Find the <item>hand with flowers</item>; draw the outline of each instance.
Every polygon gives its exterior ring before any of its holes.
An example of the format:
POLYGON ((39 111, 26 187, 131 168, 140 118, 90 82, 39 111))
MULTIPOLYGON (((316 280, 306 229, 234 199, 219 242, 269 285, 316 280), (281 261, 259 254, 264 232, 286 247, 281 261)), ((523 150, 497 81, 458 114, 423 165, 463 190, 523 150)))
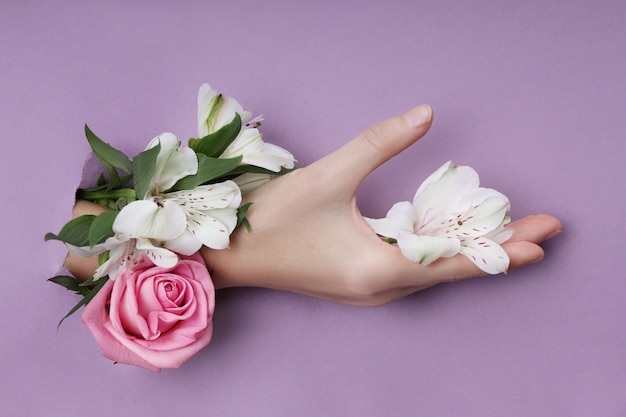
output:
MULTIPOLYGON (((216 287, 255 286, 291 291, 340 302, 363 305, 380 305, 440 283, 484 275, 487 271, 480 267, 484 255, 490 261, 506 254, 508 268, 517 268, 543 259, 544 253, 539 243, 559 233, 562 227, 557 219, 548 215, 530 216, 503 226, 508 220, 503 216, 509 204, 501 194, 478 188, 478 177, 464 168, 445 165, 419 189, 412 206, 402 208, 398 226, 394 214, 387 217, 387 232, 363 217, 356 204, 356 190, 368 174, 425 135, 432 123, 432 110, 426 104, 373 126, 336 151, 312 164, 268 183, 246 195, 243 201, 255 201, 247 216, 252 226, 250 233, 239 230, 232 235, 230 248, 225 251, 201 250, 211 270, 216 287), (444 229, 439 230, 444 213, 455 216, 460 233, 448 241, 439 241, 444 229), (487 233, 477 232, 465 239, 463 233, 475 228, 471 215, 482 218, 488 228, 487 233), (404 228, 407 235, 398 238, 401 248, 384 242, 374 232, 392 236, 404 228), (425 250, 418 253, 414 236, 421 240, 414 226, 428 232, 427 240, 437 240, 421 246, 425 250), (489 245, 488 240, 500 242, 508 237, 499 250, 495 246, 481 252, 481 259, 475 260, 477 246, 489 245), (402 255, 402 251, 414 257, 426 257, 422 263, 415 262, 402 255), (439 212, 422 210, 420 201, 426 202, 425 208, 446 208, 439 212), (452 255, 425 265, 433 256, 452 255)), ((503 266, 495 262, 497 270, 503 266)))
POLYGON ((431 107, 422 105, 373 126, 331 154, 306 167, 293 171, 294 158, 287 150, 264 142, 258 129, 261 117, 253 118, 234 99, 222 96, 205 84, 198 94, 198 139, 191 139, 185 148, 172 133, 160 134, 131 162, 86 130, 90 143, 107 170, 109 178, 92 189, 79 192, 78 196, 101 204, 79 201, 75 207, 75 217, 58 235, 49 234, 46 238, 64 241, 70 252, 65 265, 77 278, 91 278, 92 291, 60 276, 57 282, 84 295, 84 299, 70 312, 87 303, 83 318, 109 359, 154 369, 178 366, 210 341, 214 287, 255 286, 295 292, 339 302, 373 306, 383 304, 443 282, 502 272, 544 259, 541 242, 560 233, 562 224, 550 215, 534 215, 510 223, 508 199, 500 192, 479 186, 478 174, 470 168, 446 163, 421 184, 412 201, 396 203, 382 220, 363 218, 356 204, 357 189, 370 172, 426 135, 433 119, 431 107), (134 176, 133 190, 123 187, 134 176), (250 230, 235 227, 240 223, 252 225, 250 230), (285 175, 269 181, 276 173, 285 175), (130 175, 119 176, 120 170, 130 175))
MULTIPOLYGON (((544 254, 539 243, 558 234, 563 228, 557 219, 548 215, 534 215, 507 224, 508 201, 502 194, 478 188, 478 178, 472 170, 447 164, 425 181, 416 194, 413 203, 391 210, 386 219, 388 226, 382 227, 382 222, 364 218, 356 205, 356 192, 363 179, 372 171, 425 135, 432 122, 432 110, 423 104, 403 114, 374 125, 338 150, 310 165, 273 180, 245 195, 244 201, 254 201, 246 216, 252 226, 250 232, 240 229, 233 232, 229 249, 221 251, 202 248, 201 252, 210 270, 216 287, 255 286, 295 292, 340 302, 363 305, 380 305, 440 283, 480 276, 493 271, 485 271, 481 266, 483 256, 488 256, 490 261, 506 254, 506 266, 496 263, 496 269, 517 268, 543 259, 544 254), (447 231, 436 226, 441 225, 442 214, 463 215, 455 221, 460 235, 441 245, 433 243, 421 246, 425 251, 418 255, 416 249, 421 245, 410 242, 421 234, 415 230, 430 231, 425 237, 438 240, 447 231), (473 228, 472 211, 487 220, 488 231, 476 241, 462 237, 464 230, 473 228), (403 228, 409 244, 391 245, 380 239, 375 232, 392 237, 403 228), (487 239, 500 243, 507 238, 506 242, 483 251, 478 263, 475 259, 475 245, 484 246, 487 239), (419 209, 423 200, 428 207, 443 209, 430 213, 419 209), (407 259, 402 252, 414 257, 424 258, 421 263, 407 259), (453 255, 431 262, 433 257, 453 255), (473 201, 484 203, 474 208, 473 201), (398 211, 404 213, 397 217, 393 214, 398 211)), ((67 267, 87 277, 97 264, 92 258, 90 265, 70 256, 67 267)), ((98 210, 97 206, 80 201, 75 208, 76 215, 98 210)))
POLYGON ((384 219, 365 219, 375 232, 397 243, 402 253, 407 259, 427 265, 442 257, 450 257, 460 253, 464 255, 483 271, 492 274, 506 272, 509 265, 509 258, 500 245, 511 237, 513 231, 503 228, 511 219, 506 214, 510 205, 509 200, 502 194, 492 189, 479 187, 478 174, 469 166, 454 166, 449 161, 432 174, 418 189, 412 203, 405 201, 397 203, 391 208, 384 219))

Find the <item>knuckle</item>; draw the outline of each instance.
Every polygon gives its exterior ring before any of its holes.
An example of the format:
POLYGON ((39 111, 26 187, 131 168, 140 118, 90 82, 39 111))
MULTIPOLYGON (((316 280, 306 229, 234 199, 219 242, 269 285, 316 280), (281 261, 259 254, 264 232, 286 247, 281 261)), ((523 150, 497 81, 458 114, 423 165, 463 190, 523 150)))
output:
POLYGON ((343 275, 343 286, 351 303, 366 306, 374 306, 383 304, 377 300, 380 298, 377 296, 383 292, 380 282, 368 267, 360 267, 346 271, 343 275))
POLYGON ((383 150, 385 146, 385 135, 383 130, 381 124, 376 124, 366 129, 362 134, 363 142, 369 147, 376 152, 383 150))

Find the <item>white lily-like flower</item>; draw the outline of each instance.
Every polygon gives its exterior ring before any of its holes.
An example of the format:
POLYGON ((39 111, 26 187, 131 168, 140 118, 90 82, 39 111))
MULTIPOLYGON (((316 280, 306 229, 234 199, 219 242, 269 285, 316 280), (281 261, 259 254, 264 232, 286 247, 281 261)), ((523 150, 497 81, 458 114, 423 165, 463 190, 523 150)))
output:
POLYGON ((184 212, 173 202, 166 202, 162 205, 157 205, 151 198, 149 200, 137 200, 124 207, 117 216, 112 227, 114 234, 103 243, 96 245, 92 248, 66 245, 70 251, 77 256, 86 257, 95 255, 109 250, 109 258, 96 271, 93 277, 97 279, 106 275, 114 279, 127 262, 131 262, 144 254, 148 255, 156 265, 166 268, 176 265, 179 257, 169 249, 163 247, 162 242, 175 238, 184 232, 186 225, 186 218, 184 212))
POLYGON ((449 161, 427 178, 417 190, 412 203, 407 201, 396 203, 383 219, 365 219, 377 234, 396 240, 403 255, 411 260, 426 265, 442 257, 449 257, 461 253, 484 271, 491 274, 506 272, 510 260, 500 245, 510 237, 512 232, 503 227, 511 220, 506 214, 510 206, 509 200, 502 194, 492 189, 480 187, 478 174, 469 166, 455 166, 449 161))
POLYGON ((113 279, 128 262, 133 262, 144 254, 148 255, 156 265, 166 268, 175 266, 178 261, 178 254, 191 255, 199 250, 202 245, 215 249, 223 249, 229 246, 229 237, 237 223, 237 209, 241 202, 241 193, 236 183, 231 180, 217 184, 199 186, 194 189, 165 193, 145 199, 132 202, 123 208, 117 216, 113 224, 114 236, 91 248, 66 245, 71 252, 77 256, 86 257, 109 251, 109 258, 95 271, 94 280, 106 275, 113 279))
POLYGON ((237 137, 222 154, 219 158, 232 158, 242 156, 242 165, 252 165, 267 169, 274 172, 278 172, 283 168, 294 168, 295 159, 291 153, 276 145, 264 142, 261 134, 257 128, 262 118, 261 116, 251 119, 251 112, 242 110, 244 109, 234 98, 225 96, 213 89, 207 84, 203 84, 199 90, 198 95, 198 137, 203 137, 218 130, 232 121, 236 114, 239 114, 242 120, 242 127, 237 137))
POLYGON ((108 260, 97 268, 93 277, 95 280, 108 274, 110 279, 114 280, 122 269, 129 263, 133 264, 145 254, 157 265, 164 268, 169 268, 175 266, 178 261, 178 256, 173 252, 165 248, 155 245, 150 239, 136 238, 129 238, 125 242, 115 237, 109 239, 109 245, 113 245, 110 250, 108 260))
MULTIPOLYGON (((241 105, 233 98, 219 93, 208 84, 204 83, 200 88, 198 92, 198 137, 203 137, 218 130, 232 121, 236 114, 239 114, 244 125, 251 118, 251 112, 245 111, 241 105)), ((254 124, 260 121, 257 117, 254 124)))
POLYGON ((181 142, 171 133, 162 133, 151 141, 145 149, 150 149, 160 144, 160 150, 156 160, 155 172, 151 182, 150 189, 153 195, 170 188, 179 180, 187 176, 196 174, 198 170, 198 162, 197 157, 194 151, 187 147, 180 148, 181 142))
POLYGON ((292 154, 286 150, 276 145, 264 142, 261 133, 255 128, 243 129, 239 135, 227 148, 219 158, 232 158, 242 156, 242 164, 257 166, 275 172, 279 172, 283 167, 290 169, 294 167, 295 160, 292 154))
POLYGON ((245 173, 238 176, 233 179, 233 180, 238 186, 241 191, 242 195, 244 195, 253 190, 268 182, 272 179, 272 176, 268 174, 250 173, 245 173))
POLYGON ((229 236, 235 228, 237 223, 237 209, 241 202, 241 193, 236 183, 232 181, 226 181, 222 183, 199 186, 192 190, 186 190, 162 194, 161 198, 165 204, 175 204, 185 218, 185 227, 182 233, 165 241, 164 246, 178 253, 185 255, 190 255, 196 252, 204 245, 213 249, 226 249, 229 244, 229 236))

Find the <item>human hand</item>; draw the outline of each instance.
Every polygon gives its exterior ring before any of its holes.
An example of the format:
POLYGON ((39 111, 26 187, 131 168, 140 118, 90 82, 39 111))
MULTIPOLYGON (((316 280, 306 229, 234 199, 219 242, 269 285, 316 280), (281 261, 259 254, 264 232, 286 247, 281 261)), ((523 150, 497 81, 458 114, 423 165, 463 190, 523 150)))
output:
MULTIPOLYGON (((443 282, 459 280, 484 275, 482 271, 462 255, 441 259, 426 267, 402 257, 399 249, 382 241, 365 222, 356 205, 356 192, 365 177, 383 163, 421 138, 428 130, 432 122, 432 110, 424 104, 403 114, 376 124, 333 153, 306 167, 271 181, 247 195, 245 200, 253 202, 247 216, 252 228, 250 232, 240 228, 233 234, 230 248, 225 250, 202 249, 202 253, 212 274, 216 287, 255 286, 290 291, 335 301, 361 305, 380 305, 443 282)), ((538 243, 559 233, 562 227, 557 219, 548 215, 535 215, 516 221, 507 226, 514 231, 511 239, 502 245, 510 258, 510 267, 515 268, 543 259, 544 253, 538 243)))

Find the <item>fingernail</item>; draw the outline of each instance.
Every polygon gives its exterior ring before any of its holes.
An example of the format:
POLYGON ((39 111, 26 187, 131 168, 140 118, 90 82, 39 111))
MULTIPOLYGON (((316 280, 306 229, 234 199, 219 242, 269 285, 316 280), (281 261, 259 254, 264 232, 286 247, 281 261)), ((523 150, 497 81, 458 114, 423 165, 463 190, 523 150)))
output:
POLYGON ((557 236, 562 233, 562 230, 560 229, 556 229, 546 236, 545 240, 547 240, 557 236))
POLYGON ((531 264, 539 262, 543 260, 544 259, 544 255, 542 254, 541 256, 537 257, 529 262, 529 264, 531 264))
POLYGON ((426 124, 431 120, 432 116, 432 110, 430 106, 423 104, 412 109, 403 114, 404 118, 408 122, 409 126, 414 128, 422 126, 426 124))

